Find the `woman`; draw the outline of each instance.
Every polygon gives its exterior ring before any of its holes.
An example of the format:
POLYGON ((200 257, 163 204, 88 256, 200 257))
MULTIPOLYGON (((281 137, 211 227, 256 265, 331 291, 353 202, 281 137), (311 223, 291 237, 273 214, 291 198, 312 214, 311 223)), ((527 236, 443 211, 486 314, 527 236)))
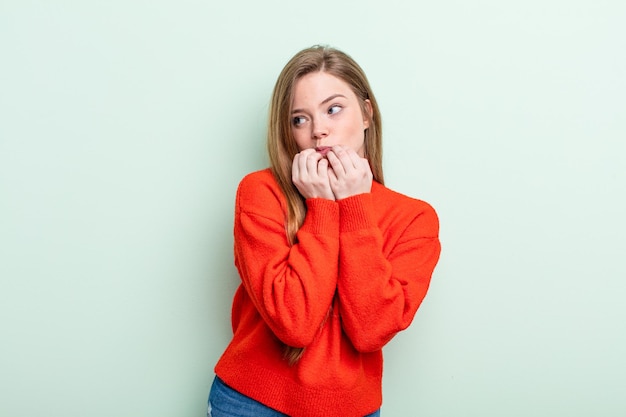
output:
POLYGON ((233 339, 215 367, 216 375, 209 398, 209 415, 213 417, 237 416, 348 417, 378 416, 382 400, 382 348, 396 333, 408 327, 426 292, 440 252, 437 215, 427 203, 401 195, 383 186, 380 112, 364 72, 349 56, 335 49, 317 46, 300 51, 286 64, 275 85, 270 108, 267 144, 272 168, 248 174, 237 189, 234 232, 236 265, 242 281, 234 297, 232 312, 233 339))

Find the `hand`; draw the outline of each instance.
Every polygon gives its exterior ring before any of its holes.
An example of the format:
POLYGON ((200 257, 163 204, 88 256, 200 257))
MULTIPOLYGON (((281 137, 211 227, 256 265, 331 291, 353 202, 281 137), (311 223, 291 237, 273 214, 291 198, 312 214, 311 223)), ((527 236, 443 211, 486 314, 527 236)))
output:
POLYGON ((298 190, 305 199, 312 198, 323 198, 331 200, 336 200, 330 186, 329 171, 329 163, 327 159, 313 149, 307 149, 295 155, 292 165, 292 181, 298 190))
POLYGON ((361 157, 351 148, 340 146, 334 146, 330 152, 326 155, 330 164, 331 168, 328 172, 330 179, 330 186, 336 200, 343 199, 358 194, 369 193, 371 190, 373 175, 367 159, 361 157))

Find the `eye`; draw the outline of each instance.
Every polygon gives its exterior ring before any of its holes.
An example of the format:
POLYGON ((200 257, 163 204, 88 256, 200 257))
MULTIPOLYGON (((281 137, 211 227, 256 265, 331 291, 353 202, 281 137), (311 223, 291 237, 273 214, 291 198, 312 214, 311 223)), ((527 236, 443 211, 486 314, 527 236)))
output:
POLYGON ((331 114, 335 114, 341 111, 342 109, 343 108, 339 105, 332 105, 328 110, 328 114, 333 115, 331 114))
POLYGON ((297 127, 298 126, 299 126, 306 122, 306 121, 305 117, 301 116, 297 116, 292 119, 292 124, 297 127))

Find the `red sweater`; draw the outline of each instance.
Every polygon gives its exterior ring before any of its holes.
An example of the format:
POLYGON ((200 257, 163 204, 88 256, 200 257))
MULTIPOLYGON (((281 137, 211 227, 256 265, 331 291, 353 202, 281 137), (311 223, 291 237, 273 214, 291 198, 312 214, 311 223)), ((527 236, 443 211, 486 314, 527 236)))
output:
POLYGON ((398 332, 408 327, 427 291, 433 270, 439 258, 438 221, 435 211, 427 203, 401 195, 374 181, 370 193, 357 195, 338 201, 308 198, 306 219, 297 234, 297 243, 290 247, 285 233, 286 201, 271 172, 267 169, 247 175, 240 183, 236 198, 234 236, 235 263, 242 281, 234 297, 232 312, 233 339, 216 365, 215 372, 230 387, 270 407, 294 417, 362 417, 377 410, 382 404, 382 348, 398 332), (305 348, 303 356, 293 367, 283 358, 284 345, 305 348))

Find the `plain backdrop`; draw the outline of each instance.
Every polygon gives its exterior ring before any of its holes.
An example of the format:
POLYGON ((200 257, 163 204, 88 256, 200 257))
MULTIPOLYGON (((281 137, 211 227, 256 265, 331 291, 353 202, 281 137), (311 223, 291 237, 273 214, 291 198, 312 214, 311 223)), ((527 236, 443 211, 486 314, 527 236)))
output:
POLYGON ((626 416, 626 264, 626 3, 620 0, 432 1, 271 1, 156 0, 70 1, 0 0, 0 415, 8 417, 53 416, 204 417, 213 366, 231 337, 229 305, 238 282, 232 255, 233 197, 241 176, 267 165, 264 139, 269 96, 281 68, 298 50, 321 42, 347 51, 364 67, 382 108, 384 128, 386 182, 390 188, 430 202, 440 214, 443 251, 428 295, 411 326, 386 346, 383 417, 626 416))

